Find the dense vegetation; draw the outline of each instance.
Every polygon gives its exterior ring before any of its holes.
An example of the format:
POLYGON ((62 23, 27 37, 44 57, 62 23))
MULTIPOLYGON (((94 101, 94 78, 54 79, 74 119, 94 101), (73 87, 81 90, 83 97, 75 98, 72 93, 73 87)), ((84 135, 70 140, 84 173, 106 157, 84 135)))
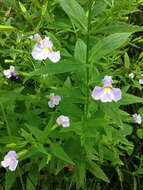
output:
POLYGON ((137 0, 20 0, 1 0, 0 5, 0 88, 0 171, 0 189, 11 190, 91 190, 143 190, 143 158, 142 154, 143 130, 142 120, 143 116, 143 97, 142 93, 143 77, 143 41, 142 36, 143 26, 143 0, 137 0))

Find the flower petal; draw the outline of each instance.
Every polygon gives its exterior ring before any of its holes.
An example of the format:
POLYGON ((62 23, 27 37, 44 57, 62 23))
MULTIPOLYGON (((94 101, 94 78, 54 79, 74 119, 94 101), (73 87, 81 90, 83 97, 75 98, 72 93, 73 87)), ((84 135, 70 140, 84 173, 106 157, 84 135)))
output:
POLYGON ((119 101, 121 99, 121 95, 122 93, 120 89, 118 88, 112 88, 111 90, 113 94, 113 100, 115 101, 119 101))
POLYGON ((14 171, 16 169, 18 162, 18 160, 13 160, 15 161, 11 161, 9 165, 9 169, 10 171, 14 171))
POLYGON ((48 57, 48 53, 49 52, 43 51, 43 49, 39 47, 36 45, 35 45, 34 49, 32 51, 32 57, 36 60, 44 60, 48 57))
POLYGON ((104 88, 97 86, 93 89, 92 94, 92 98, 96 100, 99 100, 101 97, 102 96, 104 95, 104 88))
POLYGON ((42 45, 41 43, 42 47, 43 48, 47 48, 51 50, 52 51, 53 44, 50 39, 49 37, 45 37, 43 40, 42 45))
POLYGON ((10 66, 10 70, 9 68, 10 72, 14 72, 15 68, 14 66, 10 66))
POLYGON ((9 161, 7 159, 3 161, 2 160, 1 165, 5 168, 9 166, 9 161))
POLYGON ((48 57, 51 61, 55 63, 59 61, 61 57, 60 55, 60 51, 52 52, 54 51, 50 52, 49 51, 48 57))

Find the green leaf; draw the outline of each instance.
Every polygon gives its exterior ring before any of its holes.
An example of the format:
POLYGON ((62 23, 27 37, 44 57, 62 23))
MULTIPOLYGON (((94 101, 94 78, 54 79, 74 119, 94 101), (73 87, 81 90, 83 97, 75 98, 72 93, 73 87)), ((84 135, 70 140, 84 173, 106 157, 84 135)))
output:
POLYGON ((56 64, 52 63, 48 63, 44 66, 39 69, 38 69, 35 71, 30 73, 31 75, 31 76, 35 75, 50 74, 48 75, 52 74, 50 75, 55 74, 64 73, 73 71, 77 71, 84 67, 84 65, 82 64, 77 63, 77 61, 73 60, 63 60, 61 61, 56 64))
POLYGON ((87 31, 87 18, 85 14, 84 9, 79 5, 80 4, 76 2, 78 1, 72 0, 59 0, 60 4, 69 17, 72 18, 76 26, 81 29, 81 28, 87 31))
POLYGON ((31 168, 30 167, 29 172, 27 176, 26 185, 26 190, 36 190, 36 186, 37 186, 39 180, 39 176, 38 167, 37 168, 36 164, 33 164, 31 168))
POLYGON ((21 100, 25 98, 25 96, 23 95, 21 95, 21 91, 24 89, 22 88, 18 89, 17 89, 9 91, 4 90, 0 90, 0 101, 1 103, 10 102, 17 100, 21 100))
POLYGON ((122 105, 125 105, 137 103, 142 103, 143 102, 143 98, 138 97, 127 93, 123 93, 122 95, 122 99, 116 104, 122 105))
POLYGON ((32 25, 33 25, 33 23, 30 15, 23 4, 21 3, 23 2, 19 2, 20 7, 23 14, 23 15, 28 22, 32 25))
POLYGON ((128 68, 130 67, 130 61, 129 57, 127 53, 125 53, 124 57, 125 67, 128 68))
POLYGON ((13 189, 12 186, 16 180, 17 174, 17 172, 12 172, 8 170, 6 173, 5 178, 5 190, 9 190, 13 189))
POLYGON ((96 164, 95 162, 89 161, 88 162, 87 169, 96 177, 103 180, 104 181, 108 183, 110 182, 108 178, 101 168, 97 165, 96 164))
POLYGON ((94 32, 99 33, 119 33, 130 32, 134 32, 143 31, 143 26, 137 26, 126 24, 121 24, 123 25, 119 24, 121 25, 115 25, 105 26, 100 28, 95 31, 92 32, 96 33, 94 32))
POLYGON ((120 112, 116 103, 115 102, 111 102, 109 103, 104 103, 102 104, 102 108, 106 115, 110 117, 111 121, 112 120, 121 127, 122 127, 123 123, 122 124, 122 119, 120 113, 120 112))
POLYGON ((137 129, 137 136, 141 139, 143 139, 143 129, 137 129))
POLYGON ((0 31, 7 31, 11 30, 15 30, 17 29, 12 26, 2 25, 0 25, 0 31))
POLYGON ((84 182, 86 173, 86 168, 85 157, 81 155, 76 166, 76 171, 75 169, 76 175, 76 183, 77 189, 79 189, 84 186, 85 180, 84 182))
POLYGON ((98 60, 104 56, 109 54, 113 52, 116 49, 122 46, 126 41, 129 37, 132 34, 130 33, 115 33, 117 34, 112 34, 106 37, 96 44, 91 51, 90 61, 95 60, 93 59, 98 60))
POLYGON ((25 124, 26 126, 32 134, 33 135, 37 138, 37 140, 41 141, 39 142, 44 142, 45 140, 46 135, 45 137, 46 134, 44 132, 37 128, 27 124, 25 124))
POLYGON ((70 158, 65 152, 64 150, 59 144, 55 143, 53 144, 51 144, 51 152, 58 158, 59 158, 64 161, 71 164, 76 165, 74 163, 70 158))
POLYGON ((85 43, 80 39, 78 39, 75 46, 75 50, 74 55, 75 59, 76 59, 83 63, 86 63, 86 50, 87 48, 85 43))

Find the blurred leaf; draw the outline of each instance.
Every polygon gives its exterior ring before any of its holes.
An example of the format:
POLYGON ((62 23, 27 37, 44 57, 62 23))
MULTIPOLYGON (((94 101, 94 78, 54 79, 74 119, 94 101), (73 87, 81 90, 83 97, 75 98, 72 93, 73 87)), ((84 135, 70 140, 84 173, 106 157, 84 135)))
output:
POLYGON ((104 181, 108 183, 110 182, 108 178, 101 168, 97 165, 96 164, 95 162, 89 161, 88 160, 88 164, 87 169, 96 177, 103 180, 104 181))
POLYGON ((137 129, 137 136, 141 139, 143 139, 143 129, 137 129))
POLYGON ((130 32, 134 33, 133 32, 143 31, 143 26, 137 26, 126 24, 122 24, 117 25, 113 25, 105 26, 100 28, 93 32, 100 33, 119 33, 130 32))
POLYGON ((33 23, 30 15, 23 4, 21 3, 23 2, 19 2, 20 7, 23 13, 23 15, 29 23, 33 26, 33 23))
POLYGON ((68 72, 75 71, 79 70, 85 66, 82 64, 76 63, 78 62, 70 59, 68 60, 62 60, 56 64, 52 63, 48 63, 44 66, 39 69, 38 69, 35 71, 30 73, 32 77, 34 75, 49 74, 49 75, 52 74, 50 75, 55 74, 64 73, 68 72))
POLYGON ((93 60, 98 60, 104 56, 109 54, 110 53, 111 53, 116 49, 122 46, 126 41, 129 37, 132 34, 130 33, 114 33, 116 34, 112 34, 106 37, 100 41, 92 48, 91 52, 90 61, 93 60))
POLYGON ((39 175, 38 168, 34 163, 31 168, 30 168, 27 176, 26 185, 26 190, 36 190, 36 187, 38 183, 39 175))
POLYGON ((122 96, 122 98, 117 104, 121 105, 125 105, 137 103, 143 103, 143 98, 138 97, 127 93, 123 93, 122 96))
POLYGON ((125 67, 128 68, 130 67, 130 60, 128 55, 125 51, 124 59, 125 67))
POLYGON ((75 58, 76 59, 83 63, 86 63, 86 50, 87 48, 85 43, 80 39, 78 39, 76 43, 75 48, 74 54, 75 58))
POLYGON ((56 143, 52 143, 54 144, 51 144, 51 152, 58 158, 66 162, 67 163, 69 163, 75 165, 74 163, 70 158, 65 152, 63 148, 61 147, 62 146, 56 143))
POLYGON ((0 25, 0 31, 7 31, 11 30, 15 30, 17 29, 12 26, 2 25, 0 25))
POLYGON ((16 180, 17 174, 17 172, 16 171, 12 172, 8 170, 6 171, 5 180, 5 190, 11 190, 12 188, 12 186, 16 180))
POLYGON ((68 15, 70 17, 74 20, 75 23, 78 28, 82 28, 87 31, 87 18, 85 14, 84 10, 77 1, 73 0, 59 0, 60 4, 64 10, 68 15))

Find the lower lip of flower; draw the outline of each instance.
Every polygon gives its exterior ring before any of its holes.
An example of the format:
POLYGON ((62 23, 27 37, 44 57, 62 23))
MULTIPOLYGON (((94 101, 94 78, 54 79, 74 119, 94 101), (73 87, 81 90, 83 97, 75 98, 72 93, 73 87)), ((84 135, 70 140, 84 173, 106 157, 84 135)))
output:
POLYGON ((43 48, 43 51, 48 52, 50 51, 49 48, 43 48))
POLYGON ((104 92, 110 92, 111 88, 109 87, 105 87, 104 90, 104 92))

